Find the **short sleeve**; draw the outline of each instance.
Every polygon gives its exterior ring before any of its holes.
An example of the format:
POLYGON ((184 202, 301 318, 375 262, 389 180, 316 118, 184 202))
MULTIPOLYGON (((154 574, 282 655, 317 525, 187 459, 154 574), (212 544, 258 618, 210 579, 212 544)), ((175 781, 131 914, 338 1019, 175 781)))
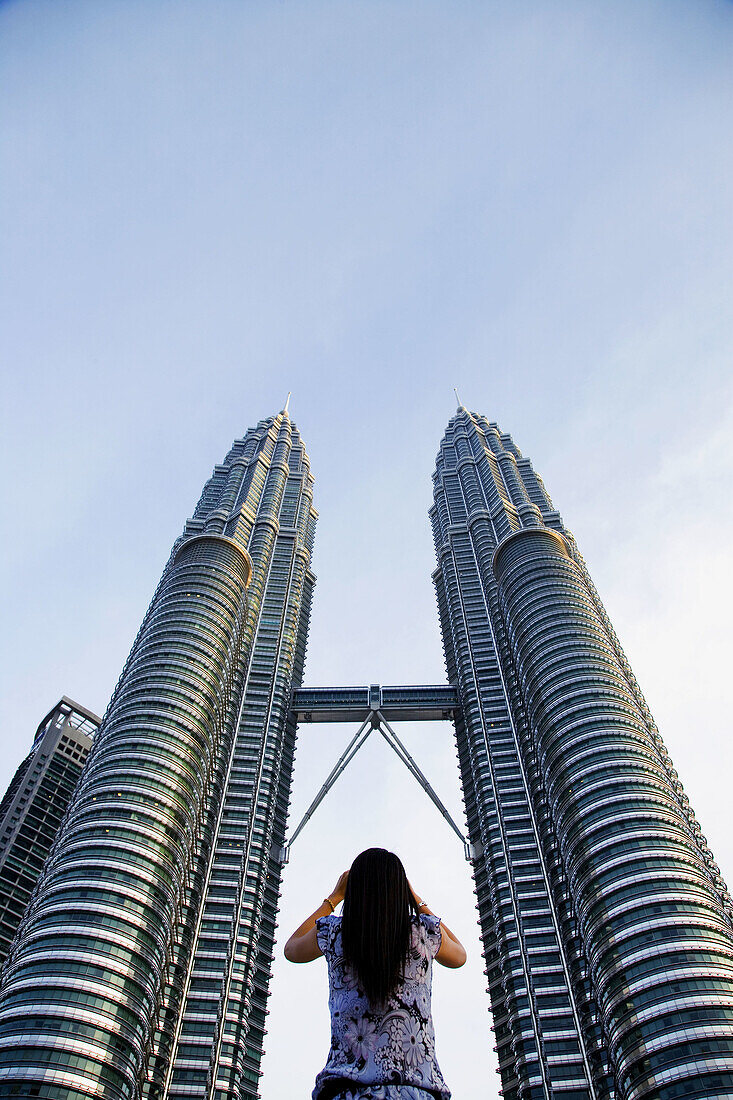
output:
POLYGON ((317 918, 316 925, 317 943, 324 956, 327 958, 333 953, 333 946, 336 933, 340 919, 332 915, 317 918))
POLYGON ((433 915, 424 914, 420 914, 420 922, 425 932, 426 943, 430 959, 435 958, 442 942, 442 932, 440 926, 440 918, 433 915))

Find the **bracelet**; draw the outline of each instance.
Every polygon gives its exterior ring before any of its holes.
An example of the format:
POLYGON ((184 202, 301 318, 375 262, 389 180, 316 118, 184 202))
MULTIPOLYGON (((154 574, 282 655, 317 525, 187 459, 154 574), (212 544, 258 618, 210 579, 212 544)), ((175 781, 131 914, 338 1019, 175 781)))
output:
POLYGON ((325 898, 324 899, 324 903, 328 904, 331 910, 331 914, 335 912, 335 907, 328 897, 327 897, 325 898))
POLYGON ((420 900, 417 906, 419 910, 423 907, 430 908, 424 900, 420 900))

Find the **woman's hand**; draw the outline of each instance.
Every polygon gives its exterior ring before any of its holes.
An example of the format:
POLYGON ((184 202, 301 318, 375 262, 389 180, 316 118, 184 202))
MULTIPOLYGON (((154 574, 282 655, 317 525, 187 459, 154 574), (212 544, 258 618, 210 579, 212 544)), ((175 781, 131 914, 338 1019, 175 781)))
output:
POLYGON ((328 896, 333 903, 334 907, 344 900, 344 899, 349 872, 348 870, 341 874, 335 887, 328 896))
POLYGON ((284 955, 290 961, 296 963, 303 963, 312 961, 323 954, 317 941, 316 922, 319 917, 328 916, 335 908, 344 898, 349 872, 345 871, 341 874, 335 887, 316 910, 299 926, 284 946, 284 955))

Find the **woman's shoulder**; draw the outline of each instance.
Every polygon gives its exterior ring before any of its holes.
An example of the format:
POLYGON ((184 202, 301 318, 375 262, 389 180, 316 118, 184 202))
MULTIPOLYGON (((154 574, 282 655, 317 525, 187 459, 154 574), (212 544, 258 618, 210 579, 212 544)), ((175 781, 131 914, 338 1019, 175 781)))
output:
POLYGON ((427 928, 432 929, 439 927, 441 921, 440 917, 432 914, 420 913, 419 916, 419 920, 422 925, 427 928))
POLYGON ((420 913, 416 915, 414 913, 411 918, 413 925, 421 928, 429 932, 434 932, 439 930, 441 918, 431 914, 420 913))
POLYGON ((432 915, 422 913, 412 916, 412 931, 413 947, 417 948, 419 944, 424 945, 431 957, 435 956, 440 946, 442 935, 440 928, 440 918, 432 915))
POLYGON ((322 925, 324 926, 337 924, 340 925, 342 919, 340 914, 331 913, 317 918, 315 922, 317 926, 322 925))
POLYGON ((334 943, 336 936, 340 930, 341 924, 341 915, 329 914, 325 916, 317 918, 315 925, 318 945, 325 956, 333 949, 334 943))

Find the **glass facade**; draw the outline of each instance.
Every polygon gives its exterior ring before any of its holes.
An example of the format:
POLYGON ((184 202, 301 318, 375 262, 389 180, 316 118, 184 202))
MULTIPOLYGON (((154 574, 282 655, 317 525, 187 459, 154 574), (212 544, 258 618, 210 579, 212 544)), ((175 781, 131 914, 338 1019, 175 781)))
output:
POLYGON ((0 966, 4 961, 61 822, 67 810, 100 721, 97 716, 64 696, 42 721, 36 732, 31 750, 16 772, 0 805, 0 966))
POLYGON ((308 461, 297 429, 285 410, 237 439, 222 465, 217 466, 170 557, 98 733, 73 802, 8 957, 0 997, 0 1096, 157 1098, 256 1097, 272 952, 296 729, 289 702, 302 674, 314 577, 309 569, 316 520, 308 461))
POLYGON ((475 882, 504 1097, 510 1100, 611 1100, 655 1100, 733 1096, 733 946, 731 900, 580 555, 531 464, 497 426, 461 407, 450 423, 438 454, 431 514, 438 565, 434 574, 449 678, 462 700, 456 719, 458 749, 474 862, 475 882))

